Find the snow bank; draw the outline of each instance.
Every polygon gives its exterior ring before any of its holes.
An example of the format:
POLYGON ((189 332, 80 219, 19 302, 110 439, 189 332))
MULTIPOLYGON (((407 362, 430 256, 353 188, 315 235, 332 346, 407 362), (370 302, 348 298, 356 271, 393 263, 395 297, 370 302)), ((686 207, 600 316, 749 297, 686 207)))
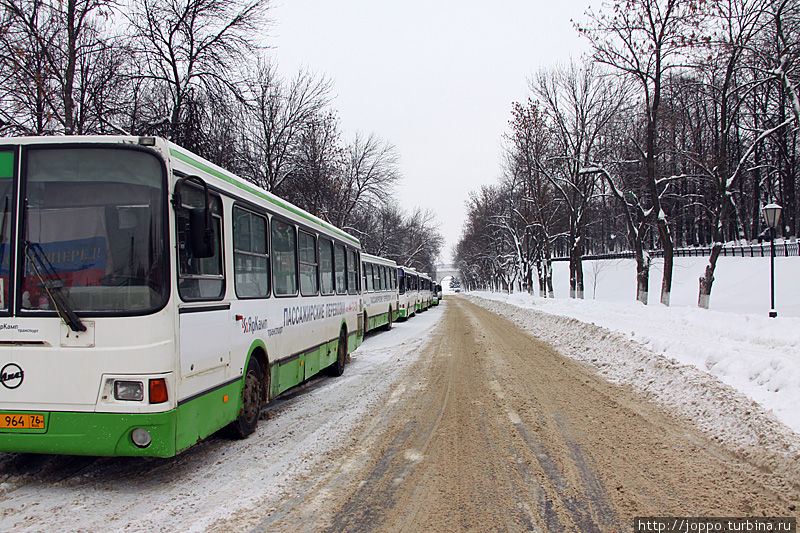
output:
MULTIPOLYGON (((743 314, 747 313, 767 316, 770 305, 770 258, 719 257, 710 302, 710 309, 743 314)), ((635 263, 633 259, 583 261, 585 298, 628 303, 635 300, 636 282, 635 263)), ((800 317, 800 257, 775 257, 775 305, 780 317, 800 317)), ((699 279, 708 263, 708 257, 676 257, 674 263, 671 303, 673 307, 697 307, 699 279)), ((660 292, 663 270, 663 259, 654 259, 650 271, 649 284, 650 306, 660 306, 660 292)), ((556 298, 568 298, 569 267, 568 262, 553 262, 553 279, 556 298)))
POLYGON ((548 313, 572 318, 618 332, 654 352, 712 374, 724 382, 775 413, 777 417, 795 431, 800 432, 800 357, 800 318, 782 317, 774 320, 764 316, 744 315, 685 307, 643 306, 635 302, 628 303, 536 298, 526 294, 477 293, 482 297, 504 301, 525 308, 531 308, 548 313))
POLYGON ((770 460, 774 455, 800 462, 800 412, 795 408, 800 400, 800 319, 774 319, 694 309, 579 300, 545 299, 522 294, 471 292, 472 300, 511 319, 567 356, 586 363, 611 382, 630 386, 689 420, 715 439, 744 454, 760 453, 763 461, 777 466, 784 462, 770 460))

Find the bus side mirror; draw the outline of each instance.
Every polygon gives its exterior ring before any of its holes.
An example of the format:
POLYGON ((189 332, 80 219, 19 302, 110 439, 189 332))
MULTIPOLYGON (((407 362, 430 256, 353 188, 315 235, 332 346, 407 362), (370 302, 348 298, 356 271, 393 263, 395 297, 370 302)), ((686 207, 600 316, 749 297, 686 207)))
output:
POLYGON ((214 256, 214 237, 213 228, 208 223, 210 217, 207 212, 207 208, 193 208, 189 210, 189 216, 191 251, 191 255, 196 258, 206 258, 214 256))

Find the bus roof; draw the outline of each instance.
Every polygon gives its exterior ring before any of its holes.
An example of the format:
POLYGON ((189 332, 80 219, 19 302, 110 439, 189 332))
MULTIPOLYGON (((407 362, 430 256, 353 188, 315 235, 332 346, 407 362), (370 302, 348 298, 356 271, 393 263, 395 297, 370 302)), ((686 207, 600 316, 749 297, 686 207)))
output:
POLYGON ((389 266, 397 266, 397 263, 395 261, 385 258, 369 254, 362 252, 361 256, 363 261, 368 261, 389 266))

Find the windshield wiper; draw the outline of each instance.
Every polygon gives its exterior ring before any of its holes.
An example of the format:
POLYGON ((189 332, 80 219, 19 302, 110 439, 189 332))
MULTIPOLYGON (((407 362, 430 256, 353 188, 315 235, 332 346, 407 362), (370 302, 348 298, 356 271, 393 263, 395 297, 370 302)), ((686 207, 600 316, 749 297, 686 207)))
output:
POLYGON ((25 255, 53 304, 59 316, 72 331, 77 332, 86 331, 86 327, 76 314, 63 291, 65 284, 56 272, 54 267, 43 252, 39 243, 32 243, 25 240, 25 255))

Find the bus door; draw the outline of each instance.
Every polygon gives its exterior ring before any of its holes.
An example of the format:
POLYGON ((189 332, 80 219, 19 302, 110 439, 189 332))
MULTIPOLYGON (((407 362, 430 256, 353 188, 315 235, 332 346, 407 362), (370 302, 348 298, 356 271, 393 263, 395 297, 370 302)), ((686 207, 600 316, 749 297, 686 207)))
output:
POLYGON ((230 348, 235 322, 230 303, 221 301, 225 293, 225 280, 221 247, 222 207, 220 198, 210 194, 202 181, 196 178, 203 188, 184 184, 180 188, 176 185, 176 220, 178 236, 178 291, 182 303, 179 308, 180 369, 181 379, 179 398, 186 397, 215 384, 226 375, 230 359, 230 348))

